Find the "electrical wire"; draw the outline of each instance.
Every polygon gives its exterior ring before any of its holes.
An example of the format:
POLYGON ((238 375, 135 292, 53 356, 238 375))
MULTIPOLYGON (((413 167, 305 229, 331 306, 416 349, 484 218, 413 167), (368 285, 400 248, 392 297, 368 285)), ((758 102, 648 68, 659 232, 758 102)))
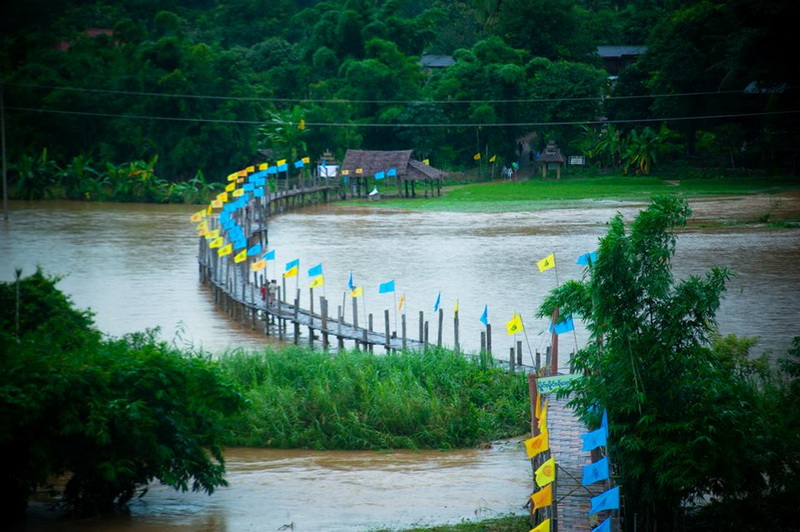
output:
MULTIPOLYGON (((7 86, 11 86, 29 89, 41 89, 91 93, 138 96, 173 98, 201 99, 231 101, 268 102, 293 103, 376 104, 456 104, 509 103, 537 103, 571 101, 605 101, 659 98, 691 97, 698 96, 736 94, 743 94, 742 90, 715 91, 616 96, 564 97, 521 99, 454 100, 371 100, 329 99, 302 99, 232 96, 200 95, 184 93, 166 93, 129 91, 59 86, 30 84, 8 83, 7 86)), ((784 90, 792 89, 796 87, 788 87, 784 90)))
MULTIPOLYGON (((531 127, 620 124, 685 121, 692 120, 705 120, 756 117, 800 114, 800 110, 788 110, 786 111, 774 111, 681 117, 664 117, 633 119, 606 120, 561 121, 516 122, 496 123, 457 123, 443 122, 419 124, 415 123, 358 123, 336 122, 305 122, 305 127, 348 127, 381 128, 385 127, 398 128, 460 127, 478 127, 482 128, 499 127, 531 127)), ((112 118, 209 123, 248 125, 263 125, 263 121, 214 119, 200 118, 172 117, 85 112, 53 109, 30 108, 20 107, 6 107, 6 111, 13 111, 58 114, 112 118)))

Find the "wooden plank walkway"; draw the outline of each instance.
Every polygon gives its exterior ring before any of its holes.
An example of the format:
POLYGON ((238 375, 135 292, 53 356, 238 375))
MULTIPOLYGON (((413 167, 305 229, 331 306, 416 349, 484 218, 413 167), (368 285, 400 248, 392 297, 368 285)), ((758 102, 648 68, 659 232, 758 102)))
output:
POLYGON ((573 410, 567 406, 568 398, 558 399, 555 394, 549 394, 548 425, 550 432, 550 448, 558 466, 558 479, 554 496, 557 503, 557 530, 565 532, 570 531, 592 531, 589 513, 591 497, 598 495, 607 489, 604 484, 598 483, 585 487, 581 485, 584 466, 592 462, 590 453, 582 450, 583 442, 581 435, 589 431, 575 414, 573 410))
POLYGON ((327 311, 327 301, 320 297, 320 311, 316 312, 298 307, 291 303, 277 299, 269 304, 261 298, 260 293, 256 296, 256 287, 252 283, 238 284, 227 290, 215 281, 211 281, 217 290, 221 291, 237 305, 245 309, 241 314, 248 313, 252 322, 254 317, 258 317, 268 329, 270 323, 285 327, 290 323, 295 327, 293 335, 295 343, 299 343, 299 331, 301 327, 309 329, 309 342, 313 342, 315 336, 323 335, 323 344, 327 345, 328 337, 336 338, 340 345, 345 339, 366 346, 382 346, 387 349, 396 350, 410 349, 421 350, 426 346, 422 341, 407 337, 397 336, 390 332, 388 336, 384 333, 357 326, 348 322, 342 317, 332 318, 327 311))

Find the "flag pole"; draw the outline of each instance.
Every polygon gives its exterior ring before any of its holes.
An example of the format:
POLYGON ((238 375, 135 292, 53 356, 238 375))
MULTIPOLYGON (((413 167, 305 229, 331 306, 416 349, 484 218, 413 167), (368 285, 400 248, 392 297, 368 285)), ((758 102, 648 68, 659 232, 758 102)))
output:
POLYGON ((396 289, 393 293, 394 305, 393 304, 394 310, 395 332, 397 331, 397 308, 396 293, 396 289))
POLYGON ((366 303, 366 298, 363 289, 362 290, 362 295, 361 295, 364 314, 364 322, 366 325, 368 317, 366 303))
POLYGON ((557 262, 555 252, 553 252, 555 274, 556 278, 556 283, 557 287, 560 286, 558 275, 557 262))
POLYGON ((523 325, 523 332, 532 362, 532 367, 535 367, 535 362, 533 353, 529 340, 527 333, 527 330, 522 319, 521 314, 520 316, 520 321, 523 325))

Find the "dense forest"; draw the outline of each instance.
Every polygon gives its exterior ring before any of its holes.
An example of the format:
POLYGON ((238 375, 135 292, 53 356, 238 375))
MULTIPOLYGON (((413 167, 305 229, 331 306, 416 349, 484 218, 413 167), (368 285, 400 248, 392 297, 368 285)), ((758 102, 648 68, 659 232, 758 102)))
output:
POLYGON ((346 149, 413 149, 415 157, 447 170, 469 167, 476 152, 496 154, 505 162, 514 159, 517 139, 525 138, 538 148, 554 138, 566 154, 586 154, 598 170, 649 172, 651 162, 668 160, 697 168, 746 168, 795 174, 798 154, 800 64, 790 52, 792 35, 782 21, 800 20, 800 4, 794 1, 720 0, 518 0, 494 1, 349 0, 342 2, 306 0, 63 0, 6 0, 0 7, 0 59, 7 152, 13 180, 36 174, 31 167, 68 166, 79 173, 87 162, 116 165, 142 161, 171 183, 185 183, 200 176, 215 182, 234 169, 265 159, 265 152, 279 159, 301 151, 315 159, 326 149, 341 159, 346 149), (597 52, 598 45, 640 45, 645 50, 632 65, 611 77, 597 52), (426 53, 451 57, 455 63, 443 68, 425 68, 420 59, 426 53))

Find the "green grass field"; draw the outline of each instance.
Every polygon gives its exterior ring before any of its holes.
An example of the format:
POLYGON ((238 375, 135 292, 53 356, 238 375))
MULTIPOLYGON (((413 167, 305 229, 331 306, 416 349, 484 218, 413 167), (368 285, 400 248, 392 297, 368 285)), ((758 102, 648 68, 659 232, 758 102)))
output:
POLYGON ((506 212, 570 206, 576 204, 603 200, 612 201, 646 201, 656 194, 681 194, 687 197, 743 195, 761 193, 773 193, 791 190, 800 190, 800 180, 789 178, 725 178, 703 179, 665 180, 654 177, 565 177, 560 180, 535 178, 531 180, 507 182, 503 181, 444 187, 442 197, 418 198, 413 201, 402 199, 384 199, 378 204, 382 207, 421 210, 435 210, 465 212, 506 212))

